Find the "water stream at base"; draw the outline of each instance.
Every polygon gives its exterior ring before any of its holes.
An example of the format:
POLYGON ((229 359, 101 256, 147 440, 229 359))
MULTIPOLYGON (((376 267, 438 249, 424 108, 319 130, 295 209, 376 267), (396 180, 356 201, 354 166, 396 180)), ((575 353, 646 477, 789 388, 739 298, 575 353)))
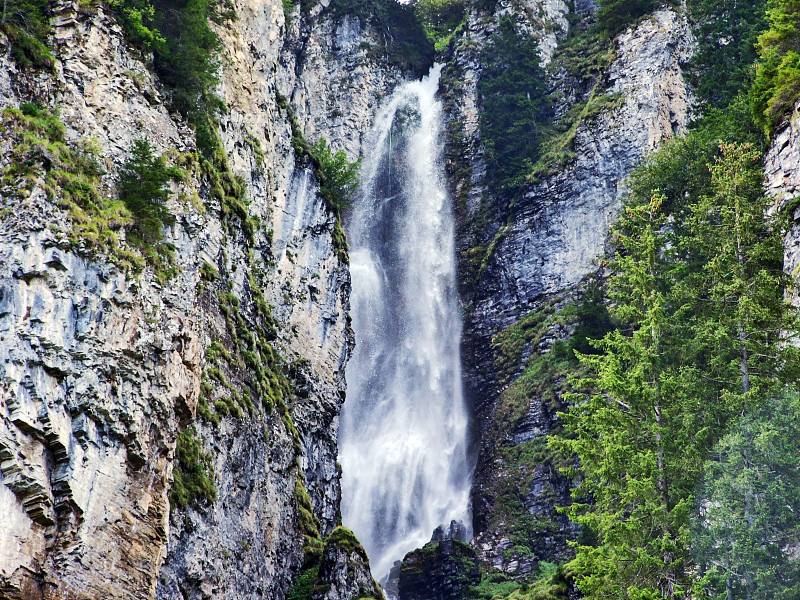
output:
POLYGON ((379 113, 367 144, 368 151, 361 170, 362 186, 347 223, 352 280, 351 311, 357 346, 346 370, 348 389, 340 429, 344 525, 353 529, 367 550, 375 577, 382 578, 405 553, 426 543, 437 525, 461 519, 468 528, 470 476, 466 444, 468 420, 462 394, 459 343, 461 331, 460 307, 457 301, 453 218, 445 180, 442 152, 442 106, 436 97, 442 65, 435 65, 426 78, 400 86, 379 113))

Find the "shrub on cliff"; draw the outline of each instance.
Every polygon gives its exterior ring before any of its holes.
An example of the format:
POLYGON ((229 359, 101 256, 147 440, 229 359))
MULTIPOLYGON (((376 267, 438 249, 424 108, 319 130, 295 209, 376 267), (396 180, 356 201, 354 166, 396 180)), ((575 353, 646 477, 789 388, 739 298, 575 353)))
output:
POLYGON ((53 57, 47 45, 47 39, 50 28, 49 20, 46 15, 47 0, 3 0, 0 15, 0 31, 6 34, 11 44, 11 55, 17 65, 23 68, 53 67, 53 57))
POLYGON ((164 225, 174 223, 174 218, 169 212, 165 204, 169 196, 168 183, 170 179, 177 179, 181 177, 180 170, 166 166, 163 156, 154 154, 148 140, 138 139, 133 144, 130 155, 120 170, 117 188, 121 199, 134 216, 135 220, 130 231, 136 239, 146 244, 152 244, 163 240, 162 229, 164 225))
POLYGON ((360 158, 357 162, 349 162, 345 153, 341 150, 334 152, 323 137, 321 138, 308 150, 318 166, 316 171, 320 181, 320 193, 329 205, 338 211, 348 208, 353 197, 359 185, 360 158))

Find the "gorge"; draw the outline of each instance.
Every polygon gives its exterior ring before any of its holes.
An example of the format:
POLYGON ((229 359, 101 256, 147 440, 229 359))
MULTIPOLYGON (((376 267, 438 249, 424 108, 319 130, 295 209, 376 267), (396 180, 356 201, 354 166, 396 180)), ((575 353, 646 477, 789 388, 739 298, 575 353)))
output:
POLYGON ((792 598, 798 591, 798 448, 797 364, 792 345, 797 302, 800 135, 796 66, 800 10, 785 0, 655 2, 650 0, 112 0, 5 0, 0 27, 0 599, 266 598, 285 600, 570 600, 578 598, 792 598), (725 528, 726 521, 746 512, 748 526, 725 528))

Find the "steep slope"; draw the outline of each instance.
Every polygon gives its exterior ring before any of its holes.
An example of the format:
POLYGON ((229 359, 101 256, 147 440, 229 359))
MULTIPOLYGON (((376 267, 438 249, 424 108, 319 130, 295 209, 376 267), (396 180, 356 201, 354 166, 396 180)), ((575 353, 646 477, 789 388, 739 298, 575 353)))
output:
MULTIPOLYGON (((306 14, 295 8, 288 34, 282 2, 235 2, 236 26, 219 28, 225 55, 220 93, 228 108, 219 124, 228 170, 196 154, 193 131, 168 108, 166 92, 148 70, 146 58, 129 49, 119 25, 102 5, 87 10, 66 2, 53 9, 55 72, 20 71, 9 57, 9 40, 4 36, 0 93, 3 109, 34 101, 44 107, 4 113, 2 212, 0 231, 0 357, 0 463, 3 526, 0 530, 0 590, 8 597, 138 598, 284 596, 310 547, 318 547, 337 524, 340 493, 335 432, 344 391, 343 371, 352 343, 347 320, 349 275, 337 217, 319 195, 313 165, 294 149, 291 115, 278 92, 292 99, 301 88, 318 98, 357 68, 364 76, 351 87, 356 98, 378 98, 403 77, 400 68, 377 67, 365 49, 375 44, 368 24, 322 11, 324 3, 306 14), (74 156, 96 156, 104 175, 84 174, 97 198, 113 198, 116 172, 140 136, 184 172, 170 187, 169 210, 176 222, 165 230, 165 241, 174 247, 175 275, 142 260, 136 247, 120 248, 125 224, 68 203, 74 189, 57 174, 70 168, 36 124, 49 106, 67 126, 63 144, 74 156), (302 32, 320 46, 318 59, 298 66, 291 57, 302 32), (129 261, 147 265, 139 275, 124 266, 129 261), (31 134, 43 154, 27 151, 31 134), (16 166, 25 159, 25 175, 16 166)), ((372 118, 370 103, 335 130, 326 115, 345 112, 344 96, 298 122, 312 139, 322 135, 357 156, 359 135, 372 118)), ((362 551, 336 559, 363 579, 370 581, 362 551)), ((352 594, 333 568, 329 598, 352 594)))
POLYGON ((575 78, 566 51, 556 50, 556 39, 568 51, 592 17, 592 4, 583 2, 570 17, 574 31, 567 37, 567 7, 559 2, 499 2, 493 10, 473 9, 460 37, 453 43, 446 79, 450 110, 450 143, 448 152, 455 192, 461 199, 460 255, 463 299, 466 308, 464 343, 466 393, 475 415, 476 466, 473 499, 476 546, 485 562, 516 577, 529 575, 539 560, 557 561, 565 556, 567 537, 576 533, 555 507, 568 502, 568 486, 541 447, 544 436, 557 426, 555 411, 561 408, 558 388, 564 376, 551 372, 540 377, 555 377, 542 387, 528 383, 535 375, 518 380, 554 344, 575 328, 575 319, 560 312, 579 295, 586 277, 598 268, 597 259, 605 253, 607 231, 621 205, 625 177, 649 152, 686 127, 692 98, 680 67, 691 56, 692 36, 685 14, 671 9, 659 10, 614 38, 602 52, 581 45, 584 62, 594 62, 589 71, 575 78), (525 29, 541 39, 539 50, 544 64, 552 60, 550 75, 558 100, 553 119, 565 119, 571 105, 585 107, 566 133, 545 138, 544 145, 563 147, 562 156, 530 178, 514 198, 489 183, 482 143, 478 83, 481 77, 481 53, 500 18, 512 13, 525 29), (502 340, 518 340, 503 347, 502 340))

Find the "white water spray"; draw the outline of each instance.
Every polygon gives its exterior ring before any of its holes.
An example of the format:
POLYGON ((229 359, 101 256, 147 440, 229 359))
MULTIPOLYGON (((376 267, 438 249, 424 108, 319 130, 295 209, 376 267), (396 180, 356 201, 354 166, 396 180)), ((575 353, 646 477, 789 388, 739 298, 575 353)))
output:
POLYGON ((340 431, 340 459, 343 470, 343 522, 354 530, 368 552, 374 574, 381 579, 405 553, 426 543, 437 526, 461 519, 469 529, 470 471, 466 455, 467 415, 462 395, 459 346, 461 322, 455 284, 454 224, 445 182, 442 155, 442 107, 436 96, 442 65, 436 65, 425 79, 402 85, 378 114, 363 166, 361 189, 348 224, 352 281, 351 310, 357 346, 346 370, 348 390, 340 431))

